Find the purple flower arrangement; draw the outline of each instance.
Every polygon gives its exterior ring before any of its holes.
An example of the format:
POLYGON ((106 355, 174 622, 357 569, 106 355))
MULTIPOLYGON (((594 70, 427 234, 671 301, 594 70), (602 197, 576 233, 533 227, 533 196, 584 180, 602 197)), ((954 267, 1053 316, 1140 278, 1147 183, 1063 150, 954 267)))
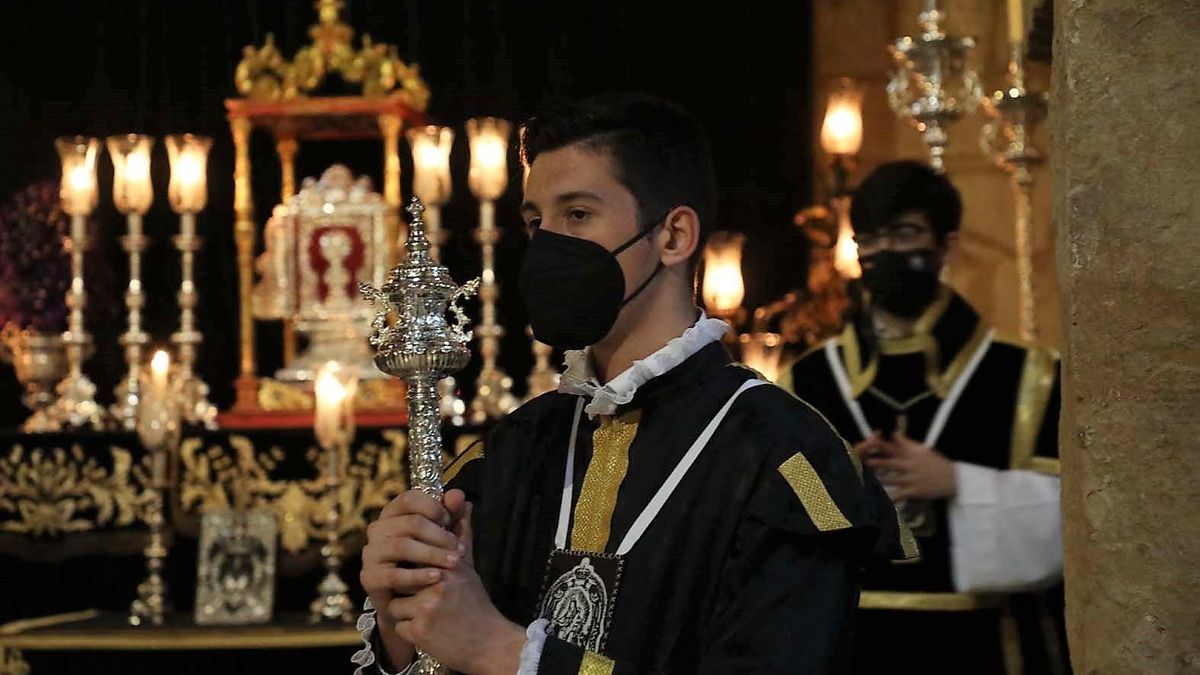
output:
MULTIPOLYGON (((70 216, 60 208, 58 181, 43 181, 34 183, 19 191, 0 207, 0 327, 13 322, 17 328, 48 332, 59 332, 66 329, 67 317, 66 295, 71 283, 70 257, 66 244, 70 229, 70 216)), ((88 290, 87 321, 91 326, 95 320, 111 320, 120 315, 115 300, 113 271, 98 245, 98 222, 88 220, 90 246, 85 264, 85 286, 88 290)))

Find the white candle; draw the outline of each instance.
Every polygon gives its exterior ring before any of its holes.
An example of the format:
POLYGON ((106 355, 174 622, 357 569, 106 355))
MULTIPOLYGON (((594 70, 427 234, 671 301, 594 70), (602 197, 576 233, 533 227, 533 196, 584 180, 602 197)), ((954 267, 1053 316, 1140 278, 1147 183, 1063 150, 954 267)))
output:
POLYGON ((156 400, 163 401, 167 390, 167 385, 170 362, 169 354, 163 350, 157 350, 151 360, 151 375, 152 393, 156 400))
POLYGON ((331 361, 321 368, 315 383, 315 402, 314 431, 318 441, 324 447, 329 447, 338 442, 345 423, 344 411, 347 397, 346 387, 338 377, 338 365, 331 361))

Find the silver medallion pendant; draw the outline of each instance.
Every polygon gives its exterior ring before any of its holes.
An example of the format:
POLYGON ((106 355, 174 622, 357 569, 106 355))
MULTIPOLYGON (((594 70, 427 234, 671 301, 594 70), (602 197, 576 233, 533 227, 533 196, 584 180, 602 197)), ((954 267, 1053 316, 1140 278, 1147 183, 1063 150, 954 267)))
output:
POLYGON ((623 564, 622 556, 600 553, 556 549, 551 553, 546 572, 545 583, 538 616, 549 621, 548 634, 590 651, 601 652, 606 642, 614 608, 623 564))

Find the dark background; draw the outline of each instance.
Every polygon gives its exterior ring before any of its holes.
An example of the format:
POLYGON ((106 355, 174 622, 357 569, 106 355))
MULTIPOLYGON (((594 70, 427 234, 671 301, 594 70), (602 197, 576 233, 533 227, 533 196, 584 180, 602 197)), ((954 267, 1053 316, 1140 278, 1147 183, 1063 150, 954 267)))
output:
MULTIPOLYGON (((711 135, 720 189, 719 228, 748 232, 746 259, 747 307, 761 305, 804 281, 807 253, 802 237, 791 224, 792 213, 811 202, 811 21, 809 3, 700 3, 680 0, 583 2, 446 0, 348 0, 342 19, 362 35, 397 45, 406 60, 419 63, 432 92, 430 119, 457 129, 452 168, 456 192, 443 217, 453 236, 443 257, 460 281, 479 272, 478 253, 469 233, 477 223, 476 205, 466 188, 467 155, 463 122, 472 116, 495 115, 519 122, 555 100, 614 90, 651 92, 672 98, 696 115, 711 135)), ((198 364, 220 408, 231 405, 237 366, 237 275, 232 231, 233 151, 222 101, 236 95, 232 77, 244 45, 261 43, 269 31, 287 58, 308 41, 307 28, 317 20, 310 0, 108 0, 10 0, 0 4, 0 199, 36 179, 58 180, 60 166, 51 142, 59 135, 104 136, 135 131, 159 137, 152 159, 156 201, 144 224, 152 240, 144 274, 148 296, 147 329, 161 343, 177 326, 178 259, 168 239, 179 227, 166 199, 167 164, 162 135, 187 131, 215 138, 209 169, 209 207, 198 218, 206 242, 197 267, 201 300, 198 319, 206 341, 198 364)), ((505 233, 498 259, 502 323, 510 328, 501 361, 523 391, 530 358, 515 278, 524 241, 517 211, 520 172, 514 149, 509 172, 515 183, 498 205, 498 221, 505 233)), ((111 203, 111 162, 100 158, 100 238, 117 280, 111 288, 88 289, 93 301, 120 305, 126 268, 117 240, 125 225, 111 203)), ((297 182, 338 160, 381 181, 381 145, 365 143, 302 145, 297 166, 297 182)), ((279 169, 271 138, 256 133, 252 146, 256 220, 261 225, 278 199, 279 169)), ((115 338, 125 326, 124 319, 88 328, 96 334, 98 353, 86 366, 106 403, 124 363, 115 338)), ((0 427, 15 424, 25 417, 11 369, 0 369, 0 427)), ((279 367, 279 327, 264 323, 259 330, 260 374, 279 367)), ((406 197, 412 166, 406 144, 401 149, 406 197)), ((474 381, 471 369, 459 381, 474 381)))

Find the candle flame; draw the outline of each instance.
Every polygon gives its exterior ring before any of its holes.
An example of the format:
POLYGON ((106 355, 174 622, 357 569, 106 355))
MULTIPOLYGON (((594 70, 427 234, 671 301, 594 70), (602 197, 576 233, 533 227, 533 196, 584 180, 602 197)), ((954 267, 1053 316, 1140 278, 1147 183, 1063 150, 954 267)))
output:
POLYGON ((712 311, 718 313, 726 313, 736 311, 743 302, 745 291, 741 268, 742 248, 744 241, 744 235, 727 233, 718 233, 711 238, 705 252, 705 271, 702 288, 702 296, 707 307, 712 311))
POLYGON ((168 373, 170 362, 170 356, 166 351, 160 349, 155 352, 151 361, 151 369, 155 375, 168 373))
POLYGON ((849 78, 842 78, 838 83, 836 90, 830 95, 821 131, 820 140, 823 149, 830 155, 856 155, 861 148, 863 140, 862 96, 849 78))

